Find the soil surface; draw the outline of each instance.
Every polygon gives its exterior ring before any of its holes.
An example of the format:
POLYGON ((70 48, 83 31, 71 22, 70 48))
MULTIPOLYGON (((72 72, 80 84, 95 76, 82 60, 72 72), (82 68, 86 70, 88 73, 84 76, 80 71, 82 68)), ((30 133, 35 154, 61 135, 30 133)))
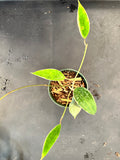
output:
POLYGON ((79 74, 77 77, 77 81, 75 81, 73 88, 72 90, 72 86, 74 79, 73 80, 74 76, 75 78, 76 72, 72 71, 62 71, 62 73, 66 76, 64 77, 68 78, 63 81, 57 82, 59 81, 51 81, 50 85, 52 85, 54 86, 50 88, 51 94, 54 100, 58 103, 64 105, 62 106, 66 106, 67 104, 67 100, 68 102, 68 106, 72 100, 73 94, 73 89, 74 89, 78 87, 85 87, 85 85, 84 81, 82 77, 81 78, 79 74), (68 94, 70 93, 69 100, 68 98, 68 94))

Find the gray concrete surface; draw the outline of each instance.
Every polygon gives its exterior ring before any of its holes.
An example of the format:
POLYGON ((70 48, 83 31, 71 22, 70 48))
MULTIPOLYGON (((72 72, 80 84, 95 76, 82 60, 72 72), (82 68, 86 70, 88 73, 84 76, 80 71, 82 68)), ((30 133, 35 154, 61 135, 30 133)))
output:
MULTIPOLYGON (((115 152, 120 152, 120 106, 120 100, 119 96, 120 86, 120 67, 119 63, 120 57, 120 3, 116 2, 117 3, 85 3, 91 22, 91 30, 87 41, 89 45, 87 55, 81 72, 84 74, 88 81, 90 90, 94 93, 98 108, 97 114, 94 116, 89 115, 83 111, 79 115, 75 121, 68 111, 63 121, 61 134, 57 142, 45 158, 45 160, 74 160, 115 160, 119 159, 115 154, 115 152), (100 84, 100 88, 96 86, 100 84)), ((67 8, 67 4, 63 4, 59 2, 46 2, 2 3, 1 1, 0 6, 0 90, 0 95, 2 96, 7 92, 24 85, 46 83, 48 82, 30 74, 30 72, 40 69, 49 68, 49 67, 58 69, 67 68, 77 69, 80 63, 83 54, 84 46, 78 31, 76 21, 76 9, 71 13, 69 8, 67 8)), ((48 95, 46 87, 35 87, 22 90, 10 95, 0 102, 0 160, 14 160, 16 156, 16 160, 39 160, 41 155, 42 147, 45 137, 50 130, 58 123, 63 110, 52 103, 48 95)))

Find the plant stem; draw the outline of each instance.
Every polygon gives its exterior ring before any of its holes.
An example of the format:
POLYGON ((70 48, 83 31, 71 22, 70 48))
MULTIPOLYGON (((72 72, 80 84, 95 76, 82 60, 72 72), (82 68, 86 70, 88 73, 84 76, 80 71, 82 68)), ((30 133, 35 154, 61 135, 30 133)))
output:
MULTIPOLYGON (((77 81, 82 81, 82 78, 81 77, 77 77, 76 80, 77 81)), ((71 79, 67 79, 72 81, 76 78, 69 78, 71 79)))
POLYGON ((60 100, 65 101, 72 102, 72 100, 66 99, 62 99, 60 100))
MULTIPOLYGON (((67 101, 67 103, 65 107, 64 111, 60 119, 60 123, 59 121, 60 125, 62 121, 67 109, 68 103, 70 101, 67 101)), ((69 97, 71 93, 71 90, 68 95, 67 100, 69 100, 69 97)))
POLYGON ((74 85, 74 84, 81 69, 85 58, 88 46, 88 43, 87 45, 85 38, 84 41, 85 48, 82 60, 76 75, 73 82, 72 87, 73 89, 74 85))
POLYGON ((39 84, 37 85, 29 85, 21 87, 18 88, 7 93, 3 96, 0 98, 0 100, 1 100, 7 96, 8 95, 21 89, 28 88, 28 87, 41 86, 50 86, 46 84, 39 84))
POLYGON ((77 77, 82 67, 85 57, 87 51, 88 45, 86 42, 85 38, 84 41, 85 48, 82 60, 80 66, 74 79, 73 82, 71 90, 68 95, 67 99, 67 103, 64 110, 62 115, 60 119, 60 125, 62 121, 66 112, 69 100, 69 97, 71 93, 74 86, 74 84, 77 79, 77 77))

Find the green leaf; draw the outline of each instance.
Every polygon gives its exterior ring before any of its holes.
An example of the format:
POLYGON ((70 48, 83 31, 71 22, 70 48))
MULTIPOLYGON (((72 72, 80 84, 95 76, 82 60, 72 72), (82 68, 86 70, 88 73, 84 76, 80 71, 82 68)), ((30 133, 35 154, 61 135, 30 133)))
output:
POLYGON ((82 87, 77 87, 79 88, 75 88, 73 94, 73 96, 76 102, 81 108, 87 112, 87 113, 95 115, 94 114, 96 113, 97 109, 96 103, 92 95, 87 89, 82 87))
POLYGON ((75 101, 73 97, 72 100, 72 101, 69 106, 69 111, 74 118, 75 119, 81 110, 81 107, 79 106, 78 105, 75 101))
POLYGON ((65 78, 65 77, 61 71, 54 69, 42 69, 44 70, 40 70, 33 72, 32 73, 32 74, 40 77, 48 80, 59 81, 66 79, 65 78))
POLYGON ((47 154, 56 141, 59 136, 61 128, 61 124, 59 124, 53 128, 48 134, 46 138, 44 143, 43 148, 41 159, 42 160, 47 154))
POLYGON ((89 33, 90 29, 90 25, 89 18, 86 11, 79 1, 79 0, 78 1, 78 5, 77 18, 77 22, 80 33, 84 40, 85 39, 86 39, 89 33))

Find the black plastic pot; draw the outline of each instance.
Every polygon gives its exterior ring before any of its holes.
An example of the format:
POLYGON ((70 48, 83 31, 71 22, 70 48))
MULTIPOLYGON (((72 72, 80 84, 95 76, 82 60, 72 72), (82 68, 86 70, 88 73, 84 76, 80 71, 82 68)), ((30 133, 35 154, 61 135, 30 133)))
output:
MULTIPOLYGON (((56 101, 51 93, 51 90, 50 85, 48 88, 48 93, 50 98, 57 106, 61 107, 65 107, 65 106, 57 102, 56 101)), ((89 89, 88 88, 88 84, 86 79, 81 73, 77 74, 82 78, 85 85, 85 88, 89 89)), ((73 71, 77 73, 77 71, 73 69, 63 69, 60 71, 73 71)), ((50 80, 48 84, 49 86, 51 82, 51 81, 50 80)))

